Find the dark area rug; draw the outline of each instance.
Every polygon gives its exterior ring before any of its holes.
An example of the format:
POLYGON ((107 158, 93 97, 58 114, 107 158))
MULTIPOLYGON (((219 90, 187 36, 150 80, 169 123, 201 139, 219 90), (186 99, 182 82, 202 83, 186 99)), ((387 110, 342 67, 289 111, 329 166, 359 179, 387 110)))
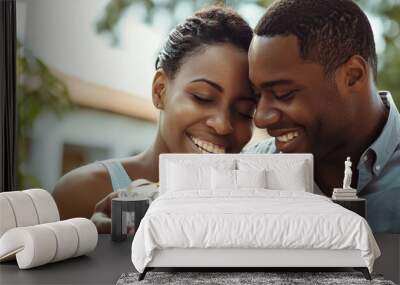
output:
POLYGON ((394 282, 386 280, 380 275, 376 275, 372 274, 372 281, 366 280, 361 272, 157 272, 151 271, 146 274, 145 280, 138 281, 139 273, 130 273, 122 274, 116 285, 151 284, 155 284, 159 285, 168 284, 174 285, 199 284, 211 284, 215 285, 220 284, 224 285, 243 284, 271 284, 275 285, 280 284, 284 285, 301 284, 341 285, 350 284, 364 284, 395 285, 394 282))

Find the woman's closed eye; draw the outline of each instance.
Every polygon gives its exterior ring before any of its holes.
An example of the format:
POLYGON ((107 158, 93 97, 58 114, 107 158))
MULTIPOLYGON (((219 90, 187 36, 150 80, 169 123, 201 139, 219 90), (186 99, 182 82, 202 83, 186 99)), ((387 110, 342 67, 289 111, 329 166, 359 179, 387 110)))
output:
POLYGON ((190 94, 195 101, 199 103, 204 103, 202 104, 210 103, 214 101, 214 98, 212 97, 197 93, 190 93, 190 94))

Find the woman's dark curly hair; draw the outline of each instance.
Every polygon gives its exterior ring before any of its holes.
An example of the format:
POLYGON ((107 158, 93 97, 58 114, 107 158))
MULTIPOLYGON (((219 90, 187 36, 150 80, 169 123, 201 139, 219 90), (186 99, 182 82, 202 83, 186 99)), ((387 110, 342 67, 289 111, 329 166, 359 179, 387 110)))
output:
POLYGON ((251 41, 253 33, 251 28, 248 24, 237 12, 230 8, 218 6, 212 6, 195 12, 194 15, 188 18, 181 24, 175 27, 169 35, 167 40, 157 57, 155 65, 156 69, 160 68, 164 70, 169 78, 173 78, 185 59, 189 56, 197 52, 207 45, 223 43, 229 43, 242 50, 247 52, 251 41))

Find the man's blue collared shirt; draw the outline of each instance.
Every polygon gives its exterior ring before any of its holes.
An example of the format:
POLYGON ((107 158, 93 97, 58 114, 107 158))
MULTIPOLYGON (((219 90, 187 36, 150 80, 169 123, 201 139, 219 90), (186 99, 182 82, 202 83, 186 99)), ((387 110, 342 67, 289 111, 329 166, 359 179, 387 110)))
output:
MULTIPOLYGON (((357 190, 358 196, 367 200, 367 219, 369 224, 374 232, 400 233, 400 115, 389 92, 381 92, 378 93, 389 110, 388 119, 382 131, 378 137, 364 152, 357 166, 358 172, 358 185, 357 190)), ((265 141, 245 149, 245 153, 276 153, 275 139, 269 139, 265 141)), ((313 192, 321 193, 318 187, 313 192)))

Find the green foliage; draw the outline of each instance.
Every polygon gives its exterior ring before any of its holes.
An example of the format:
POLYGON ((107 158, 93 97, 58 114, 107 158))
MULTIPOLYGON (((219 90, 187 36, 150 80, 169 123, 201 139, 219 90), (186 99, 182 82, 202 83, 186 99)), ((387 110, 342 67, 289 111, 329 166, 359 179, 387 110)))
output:
MULTIPOLYGON (((390 90, 396 103, 400 108, 400 16, 400 1, 386 0, 375 1, 365 0, 355 0, 368 15, 375 16, 384 25, 383 38, 385 42, 385 50, 380 54, 378 54, 379 67, 378 74, 378 89, 383 90, 390 90)), ((179 3, 191 3, 193 11, 201 7, 211 4, 225 4, 235 8, 244 3, 252 3, 262 7, 266 8, 274 1, 270 0, 225 0, 215 1, 209 0, 163 0, 111 0, 107 6, 103 15, 97 24, 97 31, 100 33, 107 33, 112 35, 114 44, 117 42, 117 38, 115 28, 119 20, 123 14, 133 4, 142 5, 146 8, 146 13, 145 22, 152 22, 154 14, 157 9, 165 9, 169 11, 172 16, 174 16, 179 3)))
POLYGON ((40 181, 31 175, 26 174, 24 163, 27 161, 29 155, 30 137, 34 122, 43 111, 50 111, 60 116, 65 112, 72 108, 72 104, 69 99, 67 87, 57 78, 51 72, 45 64, 40 60, 34 57, 28 57, 24 52, 23 46, 18 41, 17 46, 17 56, 16 61, 17 83, 16 87, 17 95, 17 111, 18 115, 17 126, 17 142, 18 146, 17 161, 17 181, 19 190, 29 187, 40 187, 40 181))
POLYGON ((378 61, 379 65, 378 74, 378 86, 380 90, 387 90, 391 92, 395 101, 397 106, 400 107, 400 29, 400 2, 398 1, 383 0, 379 1, 358 0, 357 3, 370 15, 378 17, 383 26, 383 36, 385 43, 385 50, 380 54, 378 54, 378 61))
MULTIPOLYGON (((137 0, 115 0, 109 2, 105 9, 104 14, 101 18, 96 24, 96 29, 97 33, 110 33, 112 40, 113 44, 115 44, 119 41, 115 31, 115 27, 124 13, 126 9, 137 2, 137 0)), ((147 7, 148 3, 149 4, 153 2, 151 1, 140 1, 147 7)), ((148 8, 149 11, 152 10, 151 5, 148 8)))
POLYGON ((274 1, 272 0, 258 0, 256 1, 257 5, 258 5, 262 7, 267 7, 274 1))
POLYGON ((205 6, 215 4, 224 4, 225 0, 170 0, 166 1, 154 0, 111 0, 106 7, 104 13, 96 24, 96 29, 97 33, 104 33, 110 35, 113 46, 118 43, 118 38, 116 30, 117 25, 120 19, 129 8, 134 5, 144 5, 146 12, 144 20, 147 24, 153 22, 154 15, 157 10, 167 10, 171 14, 173 25, 177 24, 176 14, 176 10, 179 3, 183 3, 190 4, 193 11, 205 6))

